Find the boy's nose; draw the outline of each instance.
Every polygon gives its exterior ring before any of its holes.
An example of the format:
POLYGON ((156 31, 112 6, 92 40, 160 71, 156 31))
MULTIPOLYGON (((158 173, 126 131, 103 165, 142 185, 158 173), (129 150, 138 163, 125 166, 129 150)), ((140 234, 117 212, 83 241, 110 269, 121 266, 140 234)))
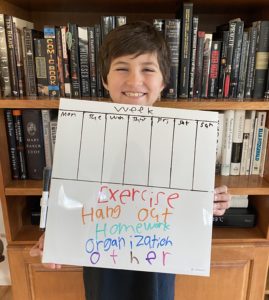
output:
POLYGON ((128 84, 134 86, 138 85, 142 83, 142 77, 140 73, 136 71, 132 71, 134 72, 129 72, 128 76, 127 81, 128 84))

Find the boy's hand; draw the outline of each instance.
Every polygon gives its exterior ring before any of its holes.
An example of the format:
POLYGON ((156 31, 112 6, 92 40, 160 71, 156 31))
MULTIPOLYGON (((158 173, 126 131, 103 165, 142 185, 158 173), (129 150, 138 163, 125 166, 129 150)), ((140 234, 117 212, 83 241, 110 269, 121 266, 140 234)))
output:
MULTIPOLYGON (((37 256, 42 257, 43 253, 44 244, 45 232, 39 239, 35 245, 31 248, 29 252, 30 256, 34 257, 37 256)), ((62 265, 58 264, 51 263, 47 263, 42 265, 45 267, 51 269, 60 269, 62 265)))
POLYGON ((215 194, 213 208, 213 215, 218 216, 222 216, 225 212, 230 206, 231 195, 228 193, 228 189, 227 186, 223 186, 225 185, 218 187, 215 188, 215 194))

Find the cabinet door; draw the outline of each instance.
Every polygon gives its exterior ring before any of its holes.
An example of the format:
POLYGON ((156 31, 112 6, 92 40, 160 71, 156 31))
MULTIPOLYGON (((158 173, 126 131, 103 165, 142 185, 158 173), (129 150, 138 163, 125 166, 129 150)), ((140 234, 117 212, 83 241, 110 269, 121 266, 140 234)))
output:
POLYGON ((49 269, 43 267, 39 258, 34 258, 29 256, 29 248, 17 247, 9 247, 8 251, 10 268, 12 276, 12 284, 13 300, 75 300, 85 300, 83 282, 82 269, 78 267, 71 267, 63 266, 62 269, 56 271, 49 269))
POLYGON ((230 299, 233 300, 261 300, 264 296, 265 284, 268 262, 268 247, 257 247, 249 245, 237 246, 221 245, 223 246, 213 246, 212 251, 211 272, 210 277, 204 277, 186 276, 178 275, 176 278, 176 293, 175 300, 185 299, 186 300, 215 300, 213 299, 224 300, 230 299))

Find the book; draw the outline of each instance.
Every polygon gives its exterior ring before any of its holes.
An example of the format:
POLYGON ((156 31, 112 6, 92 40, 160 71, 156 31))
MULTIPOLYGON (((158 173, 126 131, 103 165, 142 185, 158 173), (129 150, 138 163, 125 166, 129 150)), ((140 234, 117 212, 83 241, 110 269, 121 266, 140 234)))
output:
POLYGON ((254 127, 255 121, 255 111, 249 111, 247 110, 245 114, 245 118, 243 134, 243 142, 241 159, 240 168, 240 175, 247 175, 247 169, 249 173, 249 167, 251 155, 251 147, 254 127))
POLYGON ((221 46, 221 42, 219 41, 212 41, 211 51, 210 60, 210 66, 208 84, 208 98, 217 98, 218 94, 218 86, 219 72, 220 58, 221 46))
POLYGON ((43 32, 32 29, 26 28, 26 27, 23 29, 24 33, 24 37, 23 35, 24 41, 24 46, 26 55, 25 56, 25 71, 27 80, 26 81, 26 92, 28 96, 36 96, 38 95, 37 90, 36 69, 35 65, 34 46, 34 39, 41 38, 43 38, 43 32))
POLYGON ((255 142, 253 147, 252 166, 251 170, 251 174, 255 175, 259 175, 261 159, 262 146, 263 142, 264 131, 267 113, 262 111, 258 111, 257 114, 257 127, 256 125, 254 134, 255 136, 254 140, 255 142))
POLYGON ((237 99, 243 100, 245 95, 245 85, 246 81, 247 65, 248 56, 249 48, 248 32, 244 32, 243 34, 242 47, 240 63, 239 72, 239 77, 237 91, 237 99))
POLYGON ((64 87, 65 97, 71 97, 71 84, 70 71, 69 58, 67 48, 66 38, 67 26, 62 26, 60 27, 61 33, 62 49, 63 63, 64 81, 64 87))
POLYGON ((254 227, 256 223, 256 213, 254 209, 255 208, 250 207, 244 208, 232 207, 227 210, 223 216, 214 216, 213 219, 213 226, 220 227, 238 227, 247 228, 254 227))
POLYGON ((210 65, 210 61, 212 42, 212 34, 210 34, 206 33, 205 36, 204 46, 203 55, 203 59, 202 78, 201 97, 203 98, 207 98, 208 96, 208 89, 209 77, 210 65))
POLYGON ((230 174, 230 166, 231 162, 232 146, 233 131, 234 123, 234 110, 226 110, 224 113, 223 131, 222 148, 221 172, 221 175, 225 176, 229 176, 230 174))
POLYGON ((27 179, 28 176, 27 171, 26 159, 25 146, 23 130, 22 115, 22 111, 18 109, 13 109, 12 112, 13 119, 15 132, 16 143, 16 147, 19 163, 20 179, 27 179))
POLYGON ((57 62, 56 64, 57 66, 59 91, 60 93, 60 97, 65 97, 65 90, 64 75, 63 56, 63 50, 62 45, 63 45, 62 41, 62 37, 61 28, 57 27, 55 29, 55 35, 57 54, 57 62))
POLYGON ((256 53, 255 69, 254 86, 253 94, 253 98, 264 98, 265 89, 266 85, 266 79, 268 68, 269 46, 269 21, 258 21, 256 25, 258 28, 258 33, 256 53))
POLYGON ((89 52, 88 43, 89 45, 87 27, 78 27, 78 35, 79 51, 80 71, 81 91, 81 95, 84 97, 89 97, 90 95, 90 83, 89 62, 89 52))
POLYGON ((205 38, 205 32, 203 31, 198 31, 197 38, 197 42, 196 59, 196 63, 194 77, 194 98, 199 98, 201 97, 202 85, 202 81, 203 61, 204 44, 205 38))
POLYGON ((12 176, 13 179, 20 179, 19 166, 19 162, 17 153, 16 140, 14 124, 12 113, 12 109, 6 109, 4 112, 5 116, 5 120, 7 137, 9 154, 10 163, 12 176))
POLYGON ((47 66, 48 86, 48 91, 49 97, 59 97, 60 95, 59 81, 58 77, 57 62, 57 54, 56 41, 56 37, 55 26, 51 26, 47 25, 48 26, 44 26, 44 36, 46 43, 46 62, 47 66))
POLYGON ((7 47, 6 36, 5 25, 4 14, 0 14, 0 42, 1 40, 0 47, 0 78, 1 94, 3 97, 7 97, 12 95, 11 88, 10 72, 9 67, 8 52, 7 47))
POLYGON ((43 177, 43 170, 45 166, 44 146, 43 131, 42 124, 41 111, 36 109, 25 109, 22 113, 22 117, 24 136, 25 146, 25 150, 27 165, 28 179, 37 179, 41 180, 43 177))
POLYGON ((34 45, 35 65, 36 70, 37 90, 38 96, 48 96, 48 78, 47 74, 46 53, 46 43, 45 39, 40 39, 38 38, 34 40, 34 45))
POLYGON ((259 174, 262 178, 264 174, 264 172, 266 157, 268 149, 268 136, 269 130, 266 126, 264 129, 263 140, 261 154, 261 159, 259 173, 259 174))
POLYGON ((193 7, 193 3, 189 3, 185 2, 183 4, 181 20, 181 33, 180 37, 181 41, 180 44, 179 71, 178 98, 188 98, 189 90, 189 76, 190 70, 191 48, 192 25, 193 7))
POLYGON ((115 27, 121 26, 127 23, 127 17, 125 16, 115 16, 115 27))
POLYGON ((89 61, 90 79, 91 97, 97 97, 97 81, 96 66, 95 39, 95 31, 93 26, 89 27, 88 28, 88 38, 89 46, 88 44, 89 54, 89 61))
POLYGON ((179 64, 179 60, 180 38, 180 31, 181 23, 179 19, 166 19, 165 21, 165 25, 164 36, 170 50, 171 63, 170 70, 170 80, 168 84, 165 88, 163 92, 163 96, 164 98, 173 99, 177 99, 178 93, 178 84, 179 64))
POLYGON ((190 72, 189 81, 189 98, 193 98, 194 94, 194 78, 195 74, 196 58, 197 40, 198 29, 199 19, 197 16, 193 16, 192 25, 192 35, 191 54, 190 72))
POLYGON ((228 47, 229 31, 226 30, 221 33, 222 48, 221 49, 221 56, 219 70, 218 90, 218 98, 223 98, 224 92, 225 75, 225 71, 227 66, 227 51, 228 47))
POLYGON ((244 127, 245 117, 245 110, 235 110, 234 117, 233 137, 232 140, 232 149, 231 160, 230 175, 239 175, 240 173, 240 165, 242 156, 243 138, 244 127))
POLYGON ((101 29, 101 41, 103 41, 105 37, 109 32, 115 28, 115 16, 101 16, 101 23, 100 21, 101 29))
POLYGON ((57 120, 51 120, 50 123, 50 134, 51 142, 52 154, 54 154, 55 147, 56 141, 57 125, 57 120))
POLYGON ((103 95, 103 88, 101 75, 100 64, 98 63, 99 59, 99 51, 101 44, 101 29, 100 24, 95 24, 94 26, 94 30, 95 48, 95 53, 96 71, 96 85, 97 97, 102 97, 103 95))
POLYGON ((230 206, 230 207, 247 208, 249 204, 249 202, 248 195, 231 195, 230 206))

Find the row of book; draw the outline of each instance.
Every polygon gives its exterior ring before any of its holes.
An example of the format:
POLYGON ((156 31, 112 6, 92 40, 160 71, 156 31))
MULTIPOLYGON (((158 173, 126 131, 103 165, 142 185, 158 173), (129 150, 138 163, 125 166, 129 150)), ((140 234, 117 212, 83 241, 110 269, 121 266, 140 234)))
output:
MULTIPOLYGON (((153 19, 153 24, 157 30, 161 31, 169 45, 171 59, 170 82, 163 92, 162 99, 205 99, 209 98, 218 99, 269 99, 269 76, 268 71, 269 49, 269 21, 261 21, 253 22, 250 26, 245 24, 240 18, 231 20, 225 24, 217 26, 215 33, 205 33, 199 24, 199 16, 193 15, 193 3, 184 3, 180 15, 174 19, 153 19)), ((1 42, 0 57, 0 79, 2 96, 40 96, 80 98, 85 97, 108 97, 107 92, 103 89, 98 62, 98 52, 103 39, 108 32, 118 26, 127 23, 126 16, 102 16, 99 24, 81 27, 70 23, 59 27, 53 26, 44 26, 43 32, 34 30, 33 23, 27 22, 11 16, 0 14, 0 38, 1 42)))
POLYGON ((247 110, 227 110, 227 111, 219 113, 219 119, 216 162, 216 173, 224 176, 233 175, 258 175, 263 176, 267 150, 268 146, 268 129, 265 125, 267 112, 263 111, 247 110))
POLYGON ((163 33, 170 47, 172 61, 171 76, 171 80, 169 85, 164 92, 164 97, 177 99, 186 98, 207 98, 250 99, 254 98, 263 99, 269 98, 269 78, 268 69, 269 47, 269 21, 258 21, 246 26, 244 22, 239 18, 231 20, 225 24, 217 26, 215 33, 208 33, 202 30, 199 25, 199 16, 193 15, 193 3, 184 3, 180 19, 154 19, 154 26, 163 33))
POLYGON ((51 167, 52 165, 54 149, 56 139, 57 121, 57 110, 47 110, 27 109, 23 110, 15 109, 6 109, 5 112, 6 129, 8 144, 10 162, 12 178, 15 179, 37 179, 41 180, 43 177, 43 170, 45 166, 51 167))
POLYGON ((17 97, 30 96, 69 97, 75 98, 88 97, 105 97, 107 95, 103 88, 98 63, 98 51, 104 37, 109 31, 116 27, 126 23, 126 16, 103 16, 100 23, 93 26, 82 27, 70 23, 65 26, 44 26, 43 32, 33 29, 34 24, 8 15, 0 14, 0 38, 1 42, 0 53, 0 77, 1 95, 4 97, 13 96, 17 97))

